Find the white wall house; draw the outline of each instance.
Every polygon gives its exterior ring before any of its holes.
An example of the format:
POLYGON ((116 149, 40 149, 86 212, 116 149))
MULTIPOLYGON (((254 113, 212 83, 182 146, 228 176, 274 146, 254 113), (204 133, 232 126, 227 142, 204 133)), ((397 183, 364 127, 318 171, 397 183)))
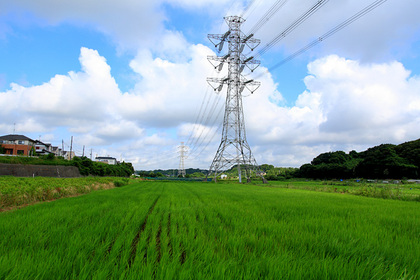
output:
POLYGON ((38 140, 36 141, 35 142, 35 149, 36 153, 42 155, 52 153, 52 145, 47 143, 44 143, 38 140))
POLYGON ((106 163, 112 165, 116 165, 117 163, 117 159, 112 157, 97 157, 96 156, 95 161, 100 162, 106 163))

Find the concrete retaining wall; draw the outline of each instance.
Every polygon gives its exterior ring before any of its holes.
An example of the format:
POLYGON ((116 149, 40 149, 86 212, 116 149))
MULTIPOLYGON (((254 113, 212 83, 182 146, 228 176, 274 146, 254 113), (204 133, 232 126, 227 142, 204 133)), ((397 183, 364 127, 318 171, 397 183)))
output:
POLYGON ((33 165, 11 164, 6 164, 0 163, 0 176, 5 176, 28 177, 38 176, 45 177, 59 177, 68 178, 77 177, 81 177, 78 168, 74 166, 62 166, 40 165, 33 165))

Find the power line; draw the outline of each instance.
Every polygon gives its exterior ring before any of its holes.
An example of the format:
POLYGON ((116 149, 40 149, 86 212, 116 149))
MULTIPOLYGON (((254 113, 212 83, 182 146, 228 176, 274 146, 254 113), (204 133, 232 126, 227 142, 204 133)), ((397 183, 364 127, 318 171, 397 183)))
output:
MULTIPOLYGON (((212 115, 213 110, 214 106, 218 104, 221 96, 217 95, 209 94, 210 90, 210 86, 208 85, 203 99, 200 106, 196 119, 190 132, 187 140, 185 145, 190 146, 192 150, 196 144, 200 140, 193 136, 200 133, 199 139, 201 137, 202 131, 198 129, 200 129, 202 125, 206 126, 208 120, 212 115)), ((216 71, 214 68, 212 74, 212 76, 216 71)), ((218 71, 218 76, 220 73, 218 71)))
MULTIPOLYGON (((317 45, 328 38, 360 18, 373 10, 388 0, 377 0, 372 3, 361 10, 357 13, 352 16, 333 28, 307 45, 300 49, 271 67, 267 70, 268 72, 273 70, 277 68, 298 56, 305 52, 309 49, 317 45)), ((263 75, 264 74, 260 74, 257 78, 263 75)))
POLYGON ((247 13, 249 9, 250 10, 247 16, 245 18, 245 12, 243 13, 242 14, 245 19, 251 16, 256 9, 257 9, 259 5, 263 0, 256 0, 258 1, 253 1, 253 5, 252 5, 253 7, 251 11, 248 7, 247 11, 247 13))
POLYGON ((205 126, 209 123, 208 122, 212 117, 216 107, 217 107, 220 100, 220 96, 211 94, 209 95, 208 99, 206 98, 209 92, 209 90, 210 86, 208 86, 199 111, 199 115, 198 115, 194 124, 193 129, 190 134, 187 143, 187 145, 191 147, 191 149, 194 149, 194 147, 199 140, 203 132, 201 129, 198 139, 196 136, 192 141, 192 137, 201 126, 205 126), (204 106, 204 111, 203 108, 203 104, 204 106), (213 103, 212 101, 213 98, 213 103))
POLYGON ((189 146, 191 146, 191 149, 195 150, 195 147, 200 140, 204 131, 205 130, 201 127, 206 127, 212 119, 220 101, 220 96, 216 95, 214 95, 214 99, 213 104, 209 107, 208 106, 211 100, 210 98, 207 103, 206 109, 207 111, 207 108, 210 108, 207 114, 203 113, 201 121, 194 126, 196 127, 200 127, 199 135, 195 138, 189 146), (206 117, 205 119, 204 121, 204 117, 206 117))
MULTIPOLYGON (((207 144, 206 142, 200 152, 199 151, 196 157, 199 157, 213 140, 216 135, 221 131, 222 125, 223 123, 221 122, 220 124, 214 132, 208 139, 207 144)), ((206 136, 205 140, 207 138, 206 136)), ((208 132, 206 135, 207 136, 208 132)), ((223 110, 223 107, 222 108, 223 110)))
POLYGON ((290 25, 280 33, 271 41, 260 50, 258 51, 258 55, 256 56, 260 56, 264 54, 281 40, 289 34, 294 30, 301 24, 310 17, 330 0, 319 0, 318 2, 303 14, 290 25))
POLYGON ((275 13, 277 13, 280 8, 283 7, 287 0, 279 0, 275 2, 256 24, 252 27, 248 33, 249 34, 255 34, 262 26, 266 24, 275 13))
POLYGON ((240 17, 243 17, 244 15, 254 3, 255 1, 256 0, 251 0, 241 14, 240 17))
MULTIPOLYGON (((196 151, 203 145, 205 140, 208 139, 208 134, 210 133, 211 129, 206 130, 206 133, 205 133, 202 138, 202 135, 205 130, 206 129, 202 129, 201 132, 200 137, 199 135, 198 140, 202 139, 191 149, 191 156, 196 151)), ((215 116, 216 116, 211 124, 209 124, 209 127, 214 127, 216 123, 218 120, 218 116, 220 116, 223 111, 224 107, 222 106, 220 106, 220 108, 218 112, 215 116)), ((220 129, 221 125, 219 125, 219 126, 215 131, 213 134, 213 136, 209 139, 205 145, 206 147, 211 142, 214 136, 220 129)))
POLYGON ((199 122, 200 117, 201 119, 202 110, 208 94, 210 90, 210 87, 208 86, 203 99, 199 110, 195 121, 193 127, 186 142, 188 146, 190 143, 190 141, 193 136, 194 133, 199 122))

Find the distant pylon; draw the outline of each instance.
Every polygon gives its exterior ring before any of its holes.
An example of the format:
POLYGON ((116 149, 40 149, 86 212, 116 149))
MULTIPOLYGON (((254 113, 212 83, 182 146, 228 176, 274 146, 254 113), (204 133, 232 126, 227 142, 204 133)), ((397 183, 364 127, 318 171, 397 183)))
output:
POLYGON ((245 47, 249 47, 252 51, 259 45, 260 40, 253 38, 253 34, 246 36, 240 29, 241 25, 245 20, 238 16, 230 16, 224 18, 230 29, 224 34, 209 34, 208 37, 213 44, 217 47, 219 52, 223 49, 224 42, 228 42, 228 54, 221 56, 209 56, 208 59, 217 70, 221 71, 225 62, 228 64, 228 76, 221 79, 217 78, 208 78, 207 81, 212 86, 215 91, 220 92, 225 84, 227 84, 227 91, 222 135, 221 142, 209 170, 208 177, 212 176, 216 179, 217 175, 235 165, 238 169, 239 182, 242 182, 242 174, 241 167, 245 172, 245 176, 250 182, 251 171, 257 171, 258 167, 255 159, 247 142, 246 137, 244 118, 242 102, 242 92, 246 88, 253 93, 260 86, 260 82, 245 79, 241 74, 245 67, 253 72, 259 65, 260 61, 254 59, 254 57, 246 57, 242 53, 245 47))
POLYGON ((185 177, 186 173, 184 164, 184 160, 186 156, 187 151, 187 147, 184 145, 184 141, 183 143, 182 141, 180 146, 178 146, 178 151, 180 160, 178 172, 178 176, 180 176, 185 177))

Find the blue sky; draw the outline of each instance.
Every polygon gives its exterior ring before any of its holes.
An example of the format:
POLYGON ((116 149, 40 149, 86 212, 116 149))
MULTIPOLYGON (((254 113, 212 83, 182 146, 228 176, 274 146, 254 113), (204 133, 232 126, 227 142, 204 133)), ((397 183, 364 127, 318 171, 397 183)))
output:
MULTIPOLYGON (((178 168, 177 147, 184 141, 191 151, 184 166, 209 168, 220 141, 220 128, 225 92, 217 95, 207 86, 206 77, 217 77, 206 57, 217 53, 206 35, 224 33, 228 28, 222 17, 229 15, 242 15, 246 20, 242 29, 246 34, 276 1, 190 0, 128 1, 60 1, 42 0, 35 2, 28 0, 0 1, 0 134, 18 133, 60 146, 63 139, 68 147, 72 135, 77 152, 84 148, 95 155, 107 155, 132 162, 137 169, 178 168)), ((370 3, 362 0, 344 1, 330 0, 317 12, 260 58, 262 63, 256 74, 263 85, 253 95, 245 94, 244 105, 248 141, 258 162, 282 166, 299 166, 308 162, 319 153, 338 150, 361 150, 383 143, 398 143, 419 139, 420 101, 420 20, 416 13, 420 8, 420 3, 414 0, 388 1, 332 37, 278 68, 268 71, 275 64, 323 34, 370 3)), ((255 35, 263 47, 318 0, 288 1, 255 35)))

